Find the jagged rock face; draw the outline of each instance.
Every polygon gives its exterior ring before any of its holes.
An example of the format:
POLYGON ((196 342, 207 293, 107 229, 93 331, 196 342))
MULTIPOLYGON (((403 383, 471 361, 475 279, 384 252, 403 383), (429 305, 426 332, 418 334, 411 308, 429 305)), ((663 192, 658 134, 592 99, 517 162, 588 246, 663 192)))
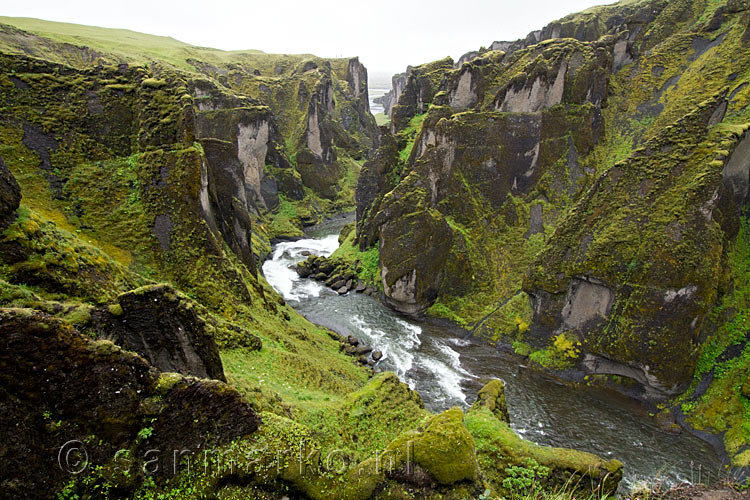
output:
MULTIPOLYGON (((643 29, 645 25, 654 21, 667 5, 667 2, 662 0, 640 5, 626 5, 618 6, 617 12, 605 13, 600 17, 596 15, 587 15, 575 14, 549 24, 542 29, 530 32, 526 38, 513 41, 494 41, 489 46, 489 51, 501 51, 508 54, 518 51, 547 40, 566 38, 571 38, 584 42, 594 42, 609 33, 617 33, 622 28, 630 30, 629 36, 634 39, 643 29)), ((617 70, 632 60, 626 51, 629 47, 626 40, 622 40, 615 45, 613 71, 617 70)), ((481 56, 483 51, 470 51, 461 56, 456 67, 461 67, 464 62, 468 62, 481 56)))
POLYGON ((317 91, 317 98, 310 101, 306 125, 306 131, 303 137, 303 146, 297 156, 297 167, 304 183, 309 186, 321 196, 332 199, 336 196, 338 183, 343 170, 337 161, 337 156, 334 148, 333 127, 331 119, 335 111, 335 104, 333 100, 333 90, 331 82, 326 80, 322 82, 317 91))
MULTIPOLYGON (((118 450, 132 449, 134 467, 139 468, 147 449, 172 450, 198 450, 227 443, 235 438, 253 433, 261 422, 235 390, 220 382, 186 379, 178 375, 163 376, 139 356, 121 349, 108 341, 92 341, 66 325, 45 315, 24 309, 1 309, 0 314, 0 405, 4 416, 0 430, 3 464, 2 487, 13 496, 28 498, 49 498, 49 492, 59 490, 71 477, 56 462, 61 445, 70 440, 81 439, 79 445, 85 448, 90 467, 108 464, 118 450), (137 435, 145 426, 152 429, 151 437, 137 445, 137 435)), ((159 475, 171 475, 175 471, 173 453, 169 451, 159 455, 159 475)), ((124 489, 124 497, 130 485, 126 482, 117 486, 124 489)), ((76 466, 72 459, 67 465, 76 466)))
MULTIPOLYGON (((381 275, 386 303, 403 314, 418 315, 431 305, 437 297, 438 289, 442 275, 442 268, 448 256, 449 245, 452 235, 448 223, 429 213, 412 215, 402 214, 392 222, 387 222, 380 226, 381 275)), ((399 205, 392 210, 403 210, 407 207, 399 205)))
POLYGON ((391 116, 392 109, 398 102, 400 96, 406 85, 411 67, 409 67, 406 72, 394 75, 392 78, 392 85, 390 90, 382 96, 375 99, 375 102, 381 104, 384 109, 384 114, 391 116))
POLYGON ((747 204, 750 199, 747 197, 750 193, 750 134, 746 133, 738 145, 725 165, 722 172, 722 178, 725 189, 728 191, 736 207, 741 207, 747 204))
POLYGON ((11 220, 15 212, 19 205, 21 198, 21 191, 15 178, 9 170, 2 159, 0 157, 0 229, 4 228, 11 220))
POLYGON ((405 127, 414 115, 424 113, 432 102, 439 88, 445 73, 453 68, 453 61, 450 57, 442 60, 412 68, 407 73, 407 82, 398 99, 398 103, 392 106, 390 114, 392 122, 392 131, 396 131, 405 127))
MULTIPOLYGON (((248 212, 272 209, 278 205, 278 190, 275 179, 265 172, 265 163, 271 163, 271 151, 276 149, 278 143, 282 142, 270 111, 256 103, 225 103, 218 92, 211 93, 198 87, 199 82, 205 89, 206 83, 197 81, 195 90, 198 101, 199 110, 196 116, 196 135, 198 139, 216 139, 232 144, 232 157, 218 158, 208 164, 213 169, 238 169, 234 189, 248 212)), ((273 165, 282 168, 289 165, 273 165)))
POLYGON ((419 302, 415 284, 431 269, 430 288, 438 281, 436 299, 466 322, 500 325, 489 337, 528 341, 534 349, 550 346, 557 336, 572 334, 584 350, 576 364, 586 372, 625 375, 640 383, 645 398, 663 399, 686 388, 709 332, 703 327, 706 314, 726 289, 725 261, 727 245, 735 237, 748 200, 750 169, 745 110, 750 98, 743 72, 750 64, 745 54, 748 9, 736 1, 696 14, 692 1, 616 5, 567 17, 516 42, 495 42, 489 50, 467 55, 455 69, 443 61, 411 69, 397 105, 393 107, 392 141, 382 140, 383 147, 362 172, 356 238, 367 249, 379 238, 381 264, 390 277, 385 289, 386 301, 398 308, 405 301, 419 302), (436 229, 442 219, 449 225, 449 252, 431 248, 428 238, 416 243, 406 230, 397 232, 395 221, 404 214, 436 229), (521 291, 529 316, 517 323, 502 306, 521 291), (419 261, 419 267, 398 265, 398 261, 419 261), (532 322, 527 333, 514 326, 532 322))
POLYGON ((140 354, 152 365, 162 371, 226 381, 217 345, 214 339, 206 330, 206 325, 190 304, 180 298, 173 288, 163 285, 138 289, 121 295, 117 299, 119 307, 114 314, 108 310, 100 316, 105 325, 102 329, 104 338, 111 340, 126 349, 140 354))
POLYGON ((276 180, 267 175, 265 171, 269 151, 276 148, 276 133, 272 118, 267 108, 257 106, 253 108, 235 108, 198 112, 196 119, 196 134, 205 152, 206 160, 202 167, 202 176, 206 186, 202 188, 202 209, 210 226, 217 227, 229 246, 251 270, 255 268, 250 238, 253 219, 258 217, 262 211, 275 208, 279 202, 276 180))
POLYGON ((381 137, 380 146, 375 152, 373 156, 366 161, 360 173, 355 193, 356 207, 357 236, 361 250, 374 246, 378 238, 378 228, 371 222, 379 211, 383 193, 389 192, 395 185, 395 179, 387 174, 398 161, 398 146, 393 136, 389 133, 384 133, 381 137))
MULTIPOLYGON (((422 313, 441 294, 461 295, 472 291, 472 275, 486 270, 466 268, 468 252, 463 234, 453 229, 447 221, 469 226, 493 213, 507 212, 514 197, 535 197, 540 182, 551 183, 553 190, 548 196, 563 196, 578 189, 578 181, 583 173, 575 158, 592 150, 602 131, 601 98, 591 98, 590 77, 609 65, 609 59, 596 51, 570 41, 557 52, 548 51, 550 68, 533 63, 540 80, 552 73, 558 82, 542 93, 542 105, 522 112, 497 112, 493 103, 481 110, 487 91, 496 102, 509 93, 520 80, 509 78, 537 54, 531 52, 504 71, 508 79, 498 92, 491 81, 504 59, 502 54, 492 53, 479 64, 452 71, 442 64, 423 82, 440 81, 444 90, 432 94, 434 101, 422 124, 399 182, 395 184, 394 165, 398 163, 398 144, 394 138, 382 138, 380 151, 364 166, 358 185, 358 239, 361 248, 366 248, 379 239, 385 301, 397 310, 411 314, 422 313), (571 165, 561 180, 551 163, 563 160, 571 165), (569 108, 553 107, 564 98, 569 108)), ((422 88, 415 76, 406 87, 404 98, 422 88)), ((523 227, 527 237, 540 231, 543 221, 536 220, 534 227, 523 227)), ((412 70, 412 76, 421 74, 419 70, 412 70)))
MULTIPOLYGON (((693 170, 713 161, 714 153, 709 149, 687 141, 688 137, 704 137, 712 116, 723 103, 716 101, 706 104, 679 122, 673 129, 647 143, 644 150, 634 153, 623 165, 617 165, 599 179, 572 209, 579 217, 565 219, 554 234, 557 244, 544 248, 523 286, 532 297, 537 324, 577 333, 590 354, 585 367, 596 373, 627 374, 643 384, 650 397, 662 397, 680 392, 691 377, 702 336, 701 325, 707 311, 716 299, 721 279, 719 265, 726 235, 720 228, 725 218, 718 207, 744 203, 745 194, 731 182, 726 190, 722 190, 722 169, 716 168, 704 177, 704 186, 696 192, 676 195, 688 185, 685 177, 696 178, 693 170), (664 210, 681 216, 665 218, 660 224, 659 213, 664 210), (708 265, 697 266, 691 263, 698 256, 708 265), (679 196, 678 208, 673 205, 673 196, 679 196), (647 240, 640 240, 638 233, 649 234, 647 240), (664 177, 671 168, 675 174, 664 177), (602 329, 609 333, 602 338, 602 329), (611 238, 620 243, 613 246, 611 238)), ((726 165, 732 164, 736 154, 742 155, 743 143, 739 141, 726 165)), ((725 165, 724 172, 733 170, 725 165)))

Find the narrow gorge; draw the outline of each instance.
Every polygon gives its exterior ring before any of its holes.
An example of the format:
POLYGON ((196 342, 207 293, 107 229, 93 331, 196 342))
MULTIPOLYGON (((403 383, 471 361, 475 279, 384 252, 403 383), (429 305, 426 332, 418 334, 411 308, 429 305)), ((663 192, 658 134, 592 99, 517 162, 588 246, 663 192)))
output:
POLYGON ((744 0, 624 0, 564 17, 517 41, 498 41, 464 55, 411 66, 372 92, 369 71, 358 57, 330 58, 210 49, 151 34, 0 16, 0 498, 408 499, 745 498, 750 472, 750 226, 750 5, 744 0))

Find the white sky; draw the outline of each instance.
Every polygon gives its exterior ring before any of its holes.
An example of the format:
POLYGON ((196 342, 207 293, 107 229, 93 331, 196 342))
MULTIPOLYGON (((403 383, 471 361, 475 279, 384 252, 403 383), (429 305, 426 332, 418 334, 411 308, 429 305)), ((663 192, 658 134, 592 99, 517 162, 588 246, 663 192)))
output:
POLYGON ((97 0, 35 0, 8 2, 0 9, 0 15, 19 17, 35 17, 49 20, 125 29, 172 37, 191 44, 228 50, 257 49, 272 53, 311 53, 325 57, 358 55, 372 74, 401 72, 409 64, 415 65, 449 56, 456 59, 465 52, 489 45, 493 40, 514 40, 557 19, 609 0, 528 0, 522 1, 440 0, 428 1, 386 0, 371 2, 324 0, 313 1, 291 0, 183 0, 179 2, 136 0, 107 1, 97 0))

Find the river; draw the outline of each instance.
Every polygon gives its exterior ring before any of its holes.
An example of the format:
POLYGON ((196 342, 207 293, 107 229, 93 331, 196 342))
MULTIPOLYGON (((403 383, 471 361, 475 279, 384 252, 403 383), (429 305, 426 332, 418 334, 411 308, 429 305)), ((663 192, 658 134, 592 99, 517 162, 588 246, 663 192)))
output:
POLYGON ((384 356, 375 370, 391 370, 420 394, 430 410, 438 412, 457 405, 465 408, 472 403, 478 390, 491 378, 504 379, 512 427, 523 437, 539 444, 574 448, 595 453, 603 457, 620 459, 624 464, 623 491, 642 481, 659 481, 666 485, 715 479, 722 467, 713 449, 703 441, 685 432, 679 435, 665 433, 655 426, 639 403, 611 391, 589 388, 572 388, 520 364, 518 358, 503 353, 483 342, 466 337, 467 332, 457 328, 417 322, 401 316, 387 308, 374 298, 352 292, 342 296, 313 280, 300 278, 292 267, 308 252, 328 257, 338 246, 338 231, 352 218, 340 218, 322 224, 308 231, 306 239, 277 244, 263 267, 264 276, 289 304, 311 321, 345 335, 353 335, 364 343, 382 351, 384 356))

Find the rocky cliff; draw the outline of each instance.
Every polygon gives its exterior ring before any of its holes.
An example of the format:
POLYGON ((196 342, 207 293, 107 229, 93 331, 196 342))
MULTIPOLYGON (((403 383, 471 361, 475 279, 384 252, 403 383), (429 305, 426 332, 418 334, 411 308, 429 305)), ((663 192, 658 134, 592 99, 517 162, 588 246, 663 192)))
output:
POLYGON ((378 248, 385 302, 403 313, 443 315, 473 330, 476 335, 506 344, 544 368, 588 375, 591 382, 627 380, 628 392, 641 398, 672 403, 676 413, 688 412, 688 420, 701 428, 730 434, 724 442, 738 465, 747 465, 750 436, 741 421, 743 402, 739 381, 746 373, 746 333, 737 331, 737 316, 748 305, 741 300, 744 276, 737 253, 743 253, 748 171, 749 79, 750 12, 746 2, 655 1, 600 6, 560 20, 518 42, 499 42, 462 58, 458 66, 447 60, 410 68, 377 153, 364 165, 357 189, 357 239, 360 249, 378 248), (732 400, 732 409, 712 417, 721 396, 732 400))

